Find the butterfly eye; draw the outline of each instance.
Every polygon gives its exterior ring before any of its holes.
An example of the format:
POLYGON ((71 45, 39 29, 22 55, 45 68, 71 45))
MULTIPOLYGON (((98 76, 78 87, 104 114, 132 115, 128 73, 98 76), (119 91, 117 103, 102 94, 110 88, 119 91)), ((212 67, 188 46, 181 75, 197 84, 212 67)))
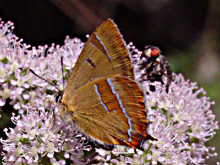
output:
POLYGON ((56 101, 57 102, 61 102, 62 98, 62 93, 63 92, 59 91, 56 96, 55 102, 56 101))

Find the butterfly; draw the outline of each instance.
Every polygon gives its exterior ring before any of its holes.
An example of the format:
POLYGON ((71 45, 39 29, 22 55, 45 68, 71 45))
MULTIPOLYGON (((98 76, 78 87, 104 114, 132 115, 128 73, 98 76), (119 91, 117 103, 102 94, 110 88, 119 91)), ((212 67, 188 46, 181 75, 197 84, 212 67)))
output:
POLYGON ((64 93, 61 100, 63 107, 62 112, 69 112, 71 119, 79 130, 86 135, 100 144, 105 145, 122 145, 131 147, 135 149, 140 147, 145 140, 154 138, 147 134, 147 128, 148 124, 144 101, 144 96, 138 85, 134 80, 134 75, 132 65, 129 57, 130 55, 125 43, 115 23, 110 19, 108 19, 99 25, 89 38, 84 47, 71 73, 66 85, 64 93))

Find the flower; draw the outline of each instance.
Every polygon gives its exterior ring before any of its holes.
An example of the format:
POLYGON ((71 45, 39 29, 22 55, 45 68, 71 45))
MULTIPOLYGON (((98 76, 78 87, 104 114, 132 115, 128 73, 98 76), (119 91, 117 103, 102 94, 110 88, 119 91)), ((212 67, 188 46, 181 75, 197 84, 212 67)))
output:
POLYGON ((205 160, 204 155, 212 156, 217 155, 211 153, 213 149, 205 146, 205 142, 211 139, 215 134, 215 130, 218 129, 218 122, 214 120, 215 118, 211 110, 211 107, 214 103, 206 96, 203 89, 198 89, 198 86, 196 84, 184 79, 182 75, 177 75, 173 74, 173 80, 169 86, 169 92, 166 92, 166 88, 162 85, 157 83, 155 84, 156 90, 154 92, 148 90, 146 85, 146 91, 148 91, 148 95, 146 95, 146 107, 148 111, 148 120, 152 123, 149 128, 149 132, 158 140, 152 145, 151 150, 152 154, 151 155, 153 160, 154 151, 159 152, 157 157, 163 160, 155 160, 165 164, 176 164, 177 161, 180 164, 195 164, 204 163, 205 160), (149 104, 154 101, 154 104, 149 104))
POLYGON ((13 23, 9 22, 8 23, 0 22, 0 107, 4 106, 7 99, 10 100, 10 104, 21 114, 17 116, 13 115, 12 120, 16 128, 5 128, 5 132, 7 136, 6 140, 1 139, 3 146, 3 158, 4 164, 43 164, 48 163, 54 165, 62 165, 70 163, 79 164, 85 164, 95 157, 97 164, 115 164, 119 165, 128 164, 148 165, 153 164, 199 164, 204 163, 207 158, 212 156, 216 156, 215 149, 205 145, 215 134, 218 124, 211 110, 211 106, 214 104, 206 95, 204 89, 199 89, 197 84, 184 79, 182 75, 172 74, 172 81, 164 81, 163 76, 161 79, 163 83, 155 81, 150 83, 147 79, 143 79, 144 72, 140 68, 142 52, 136 49, 133 44, 129 44, 127 47, 131 54, 130 58, 134 68, 135 80, 138 84, 143 92, 145 100, 145 104, 149 126, 146 132, 158 140, 153 141, 151 140, 145 141, 142 146, 143 150, 136 150, 123 146, 117 146, 111 151, 107 151, 103 149, 93 148, 86 143, 88 139, 73 126, 65 124, 59 115, 59 107, 56 102, 54 95, 64 89, 63 74, 65 82, 67 80, 72 67, 74 66, 84 45, 79 39, 75 38, 74 39, 66 38, 63 46, 57 45, 33 47, 22 43, 22 40, 13 34, 13 23), (38 78, 29 71, 31 69, 42 78, 38 78), (54 84, 49 85, 43 78, 54 84), (84 153, 92 154, 87 157, 84 153), (63 59, 63 66, 61 66, 61 59, 63 59), (153 85, 155 90, 150 90, 153 85))
MULTIPOLYGON (((2 21, 0 25, 0 107, 4 106, 7 99, 9 100, 11 105, 22 114, 25 109, 25 105, 29 103, 36 108, 50 109, 53 105, 54 100, 54 94, 58 92, 53 86, 49 86, 47 82, 37 77, 28 71, 31 69, 34 70, 37 74, 51 82, 61 90, 63 90, 62 74, 61 67, 61 55, 63 58, 63 66, 65 73, 69 73, 71 69, 74 65, 81 51, 84 44, 77 38, 73 39, 66 37, 64 46, 56 46, 53 43, 50 48, 47 45, 43 46, 39 46, 38 48, 22 43, 23 40, 14 35, 13 32, 14 27, 12 22, 5 23, 2 21), (40 104, 43 107, 39 107, 40 104)), ((66 80, 69 76, 66 74, 66 80)))
POLYGON ((86 145, 86 139, 78 131, 74 129, 70 129, 64 125, 60 118, 54 118, 53 112, 46 112, 43 110, 35 110, 29 107, 26 115, 12 116, 12 120, 16 127, 7 129, 4 130, 8 138, 7 140, 2 140, 4 153, 3 154, 3 159, 5 164, 20 164, 18 163, 27 164, 42 164, 48 162, 52 164, 65 164, 68 160, 74 162, 78 164, 84 164, 82 160, 83 152, 85 150, 90 150, 90 146, 86 145), (58 159, 62 157, 62 160, 58 159))
MULTIPOLYGON (((158 140, 154 141, 146 141, 143 145, 143 150, 136 153, 130 154, 129 150, 125 147, 116 147, 112 152, 106 151, 96 151, 100 154, 95 158, 104 163, 108 164, 112 163, 117 165, 122 164, 176 164, 180 165, 191 164, 199 164, 204 163, 206 159, 212 156, 217 156, 217 153, 213 153, 215 147, 208 147, 204 144, 211 139, 215 135, 218 128, 218 124, 211 110, 211 106, 215 103, 210 101, 210 98, 206 96, 204 89, 199 89, 197 84, 184 79, 183 75, 179 74, 180 75, 172 74, 172 80, 169 85, 167 91, 167 86, 158 82, 141 81, 140 85, 145 97, 145 103, 147 114, 147 118, 150 123, 146 132, 158 140), (152 86, 156 87, 153 91, 149 88, 152 86)), ((142 53, 136 49, 131 43, 128 47, 132 54, 132 61, 135 61, 142 53)), ((135 72, 135 79, 139 83, 142 72, 141 74, 138 69, 135 72)), ((134 68, 138 68, 138 61, 133 63, 134 68)))

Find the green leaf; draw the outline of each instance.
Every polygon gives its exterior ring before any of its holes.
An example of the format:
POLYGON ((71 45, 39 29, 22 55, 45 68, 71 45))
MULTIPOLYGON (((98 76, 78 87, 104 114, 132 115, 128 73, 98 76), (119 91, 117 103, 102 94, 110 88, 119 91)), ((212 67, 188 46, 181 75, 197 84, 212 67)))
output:
POLYGON ((22 70, 21 75, 23 76, 27 74, 27 72, 28 68, 26 68, 22 70))
POLYGON ((2 61, 3 64, 7 64, 8 60, 5 56, 1 61, 2 61))
POLYGON ((52 95, 56 93, 57 92, 47 89, 46 92, 46 94, 52 95))
POLYGON ((193 143, 200 143, 200 139, 193 137, 190 139, 192 142, 193 143))
POLYGON ((10 74, 10 79, 16 80, 16 78, 14 74, 12 74, 14 73, 10 74))
POLYGON ((52 82, 56 87, 57 83, 57 80, 52 80, 52 82))
POLYGON ((26 144, 30 143, 28 139, 26 138, 21 138, 20 141, 21 143, 26 144))

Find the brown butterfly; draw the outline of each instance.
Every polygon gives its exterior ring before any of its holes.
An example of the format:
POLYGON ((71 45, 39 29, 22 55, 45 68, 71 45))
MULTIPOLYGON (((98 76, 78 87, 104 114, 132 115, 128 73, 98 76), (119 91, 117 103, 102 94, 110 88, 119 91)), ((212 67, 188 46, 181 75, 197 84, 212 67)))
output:
POLYGON ((139 148, 144 141, 148 139, 154 139, 149 135, 147 133, 147 124, 146 113, 143 94, 134 80, 134 75, 127 48, 125 43, 115 23, 110 18, 98 26, 86 43, 73 69, 69 78, 61 101, 63 105, 63 109, 62 112, 67 112, 71 114, 71 119, 79 129, 79 130, 101 144, 112 145, 123 145, 135 148, 139 148))

